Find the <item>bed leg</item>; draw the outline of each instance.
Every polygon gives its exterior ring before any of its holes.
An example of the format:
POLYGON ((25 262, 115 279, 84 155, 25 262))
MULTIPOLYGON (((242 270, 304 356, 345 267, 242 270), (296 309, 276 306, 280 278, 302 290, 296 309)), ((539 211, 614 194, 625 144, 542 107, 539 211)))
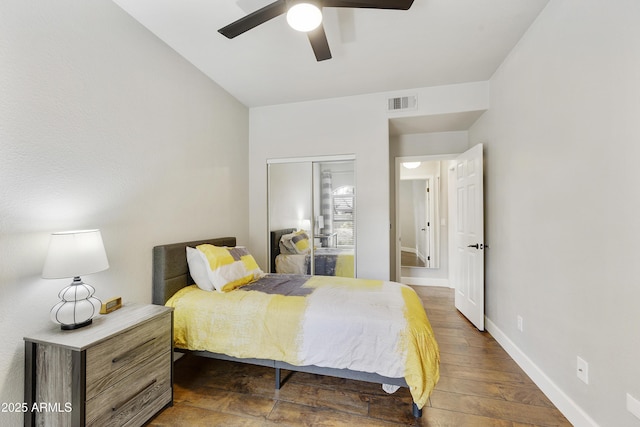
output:
POLYGON ((278 390, 281 388, 281 372, 280 368, 275 367, 275 389, 278 390))
POLYGON ((412 405, 413 416, 416 418, 421 418, 422 416, 422 409, 419 409, 416 404, 415 401, 412 405))

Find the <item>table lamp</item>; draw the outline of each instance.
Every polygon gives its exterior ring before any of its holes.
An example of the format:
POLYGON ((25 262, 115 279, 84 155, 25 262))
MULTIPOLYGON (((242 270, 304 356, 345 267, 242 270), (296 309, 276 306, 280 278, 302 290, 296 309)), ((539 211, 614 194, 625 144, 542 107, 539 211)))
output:
POLYGON ((51 309, 51 321, 61 324, 61 329, 70 330, 83 327, 92 323, 92 319, 100 310, 101 302, 93 296, 95 289, 81 280, 80 276, 106 270, 109 266, 100 230, 84 230, 80 231, 58 232, 51 235, 50 243, 42 274, 43 279, 73 278, 72 283, 60 291, 58 297, 62 300, 51 309))

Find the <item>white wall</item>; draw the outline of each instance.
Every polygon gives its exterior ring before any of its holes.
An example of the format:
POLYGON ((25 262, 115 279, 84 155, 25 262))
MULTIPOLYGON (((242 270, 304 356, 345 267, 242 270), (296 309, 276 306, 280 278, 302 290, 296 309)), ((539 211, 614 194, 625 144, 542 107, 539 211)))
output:
POLYGON ((392 157, 419 156, 437 156, 462 153, 468 149, 468 131, 451 131, 449 132, 438 132, 400 135, 391 139, 390 144, 392 157))
MULTIPOLYGON (((389 146, 387 98, 391 96, 403 96, 405 92, 382 93, 256 108, 250 109, 250 223, 251 243, 257 260, 262 266, 266 266, 268 253, 266 164, 267 159, 307 156, 352 154, 356 156, 357 220, 357 273, 359 277, 390 279, 390 242, 389 146)), ((395 113, 393 117, 483 110, 488 107, 488 94, 486 81, 457 85, 417 89, 406 94, 419 94, 419 110, 406 113, 395 113)))
POLYGON ((388 148, 387 139, 388 131, 383 109, 377 103, 376 96, 365 96, 346 100, 330 100, 256 108, 250 110, 250 183, 251 245, 257 248, 256 258, 261 265, 266 265, 267 256, 266 197, 266 159, 304 156, 356 154, 356 182, 358 210, 367 212, 367 215, 359 215, 356 222, 358 253, 357 275, 365 274, 374 278, 388 277, 387 259, 388 247, 381 247, 376 243, 384 240, 389 222, 387 201, 388 189, 386 184, 388 148), (371 263, 380 253, 385 254, 384 263, 371 263))
MULTIPOLYGON (((49 310, 57 301, 57 294, 70 280, 44 280, 40 278, 50 232, 93 227, 101 228, 111 269, 85 278, 97 288, 97 297, 105 299, 119 294, 127 301, 151 302, 151 249, 155 244, 225 235, 237 235, 242 243, 248 241, 248 110, 108 0, 69 0, 64 2, 1 0, 0 23, 0 322, 3 344, 0 348, 0 402, 21 402, 23 398, 23 336, 54 325, 49 321, 49 310)), ((0 413, 0 425, 21 425, 22 414, 0 413)))
POLYGON ((640 209, 638 163, 640 156, 640 24, 640 2, 633 0, 552 0, 491 80, 491 107, 470 131, 471 144, 485 143, 486 238, 491 247, 486 252, 486 311, 489 319, 518 352, 543 372, 542 378, 560 406, 576 425, 591 425, 591 419, 601 426, 638 426, 640 421, 625 410, 626 392, 640 399, 640 325, 638 263, 640 228, 640 209), (576 379, 576 355, 589 362, 589 386, 576 379), (524 317, 524 332, 516 329, 516 315, 524 317))

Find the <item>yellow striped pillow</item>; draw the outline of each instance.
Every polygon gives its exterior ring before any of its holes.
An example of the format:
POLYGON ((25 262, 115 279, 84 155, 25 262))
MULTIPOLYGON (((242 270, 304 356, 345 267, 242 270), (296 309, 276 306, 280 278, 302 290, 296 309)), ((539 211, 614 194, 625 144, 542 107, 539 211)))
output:
POLYGON ((242 247, 219 247, 209 244, 197 245, 197 249, 204 254, 209 265, 208 275, 215 289, 220 292, 227 292, 254 281, 264 276, 264 272, 259 267, 256 261, 246 248, 242 247))

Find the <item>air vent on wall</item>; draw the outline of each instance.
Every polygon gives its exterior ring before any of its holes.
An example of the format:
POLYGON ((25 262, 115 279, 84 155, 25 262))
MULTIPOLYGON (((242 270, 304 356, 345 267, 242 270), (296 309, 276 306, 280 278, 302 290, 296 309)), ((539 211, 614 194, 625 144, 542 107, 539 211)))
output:
POLYGON ((388 111, 400 111, 413 110, 417 109, 417 96, 404 96, 402 97, 393 97, 388 99, 388 111))

